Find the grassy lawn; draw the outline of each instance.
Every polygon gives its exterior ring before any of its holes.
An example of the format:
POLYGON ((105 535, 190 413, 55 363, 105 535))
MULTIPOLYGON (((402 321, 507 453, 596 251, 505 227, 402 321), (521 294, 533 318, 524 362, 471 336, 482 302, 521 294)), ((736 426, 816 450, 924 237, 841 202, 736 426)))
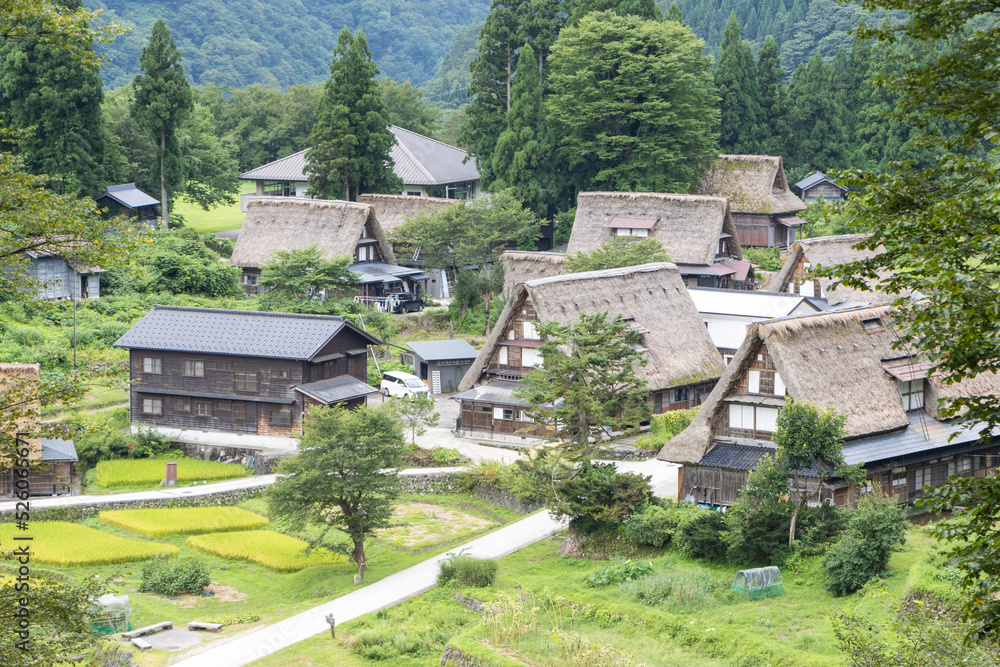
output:
MULTIPOLYGON (((174 598, 137 592, 141 581, 141 564, 76 567, 57 567, 33 563, 32 571, 75 581, 120 572, 124 577, 124 583, 117 593, 129 595, 132 610, 131 623, 134 628, 171 619, 177 628, 191 621, 202 621, 253 614, 261 617, 256 623, 227 626, 221 635, 240 633, 250 627, 276 622, 354 590, 353 577, 358 568, 351 562, 307 567, 296 572, 281 572, 244 560, 228 559, 198 550, 187 544, 187 534, 172 534, 149 538, 114 526, 95 517, 85 521, 88 527, 103 534, 127 538, 143 544, 168 544, 178 548, 177 559, 197 558, 209 567, 215 595, 202 597, 185 595, 174 598)), ((424 526, 420 539, 411 545, 401 544, 394 527, 390 538, 383 538, 378 533, 366 536, 366 583, 372 583, 439 553, 446 552, 463 543, 522 516, 471 497, 452 495, 402 496, 400 505, 419 503, 421 509, 404 513, 413 528, 424 526), (430 506, 439 507, 438 516, 454 513, 450 519, 434 519, 430 506), (458 524, 457 528, 441 525, 452 521, 458 524), (475 528, 473 518, 486 523, 475 528), (428 536, 433 533, 443 536, 436 540, 428 536)), ((161 650, 135 653, 134 658, 143 665, 164 665, 177 654, 161 650)), ((266 513, 266 503, 262 498, 240 502, 241 509, 266 513)), ((14 571, 16 563, 0 560, 0 575, 14 571)), ((272 521, 261 531, 280 530, 282 521, 272 521)), ((337 533, 333 541, 346 542, 346 535, 337 533)), ((99 544, 92 536, 88 542, 99 544)))
MULTIPOLYGON (((244 215, 240 210, 239 195, 237 201, 232 205, 216 207, 208 211, 203 210, 200 206, 184 201, 179 198, 174 202, 172 212, 183 215, 187 226, 201 233, 210 233, 242 227, 244 215)), ((241 182, 240 194, 255 192, 256 183, 248 182, 241 182)))
POLYGON ((670 596, 652 607, 637 602, 632 593, 642 583, 589 589, 581 581, 606 566, 609 561, 588 561, 557 556, 559 541, 546 540, 500 560, 500 581, 495 589, 463 589, 462 594, 506 607, 508 612, 495 627, 484 623, 484 617, 458 604, 454 587, 438 588, 393 608, 339 626, 336 641, 321 634, 253 664, 271 667, 323 665, 406 667, 437 664, 446 643, 462 648, 490 665, 639 665, 670 667, 765 667, 830 667, 844 665, 830 621, 830 613, 840 609, 884 616, 888 603, 915 589, 947 596, 947 585, 935 578, 936 568, 928 562, 933 541, 919 528, 913 528, 903 551, 893 555, 889 574, 850 597, 831 599, 823 586, 822 557, 807 558, 796 572, 784 572, 784 593, 779 597, 749 601, 727 591, 738 567, 694 561, 672 551, 651 561, 658 575, 723 584, 710 592, 670 596))
POLYGON ((128 401, 128 394, 125 389, 118 387, 95 386, 88 391, 80 402, 72 405, 61 404, 42 406, 41 415, 43 419, 59 420, 76 413, 92 411, 114 406, 127 405, 128 401))

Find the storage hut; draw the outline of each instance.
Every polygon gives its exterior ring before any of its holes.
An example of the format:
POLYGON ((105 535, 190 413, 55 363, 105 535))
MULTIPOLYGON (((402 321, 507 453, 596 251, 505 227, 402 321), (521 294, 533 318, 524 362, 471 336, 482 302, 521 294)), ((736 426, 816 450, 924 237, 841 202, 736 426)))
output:
POLYGON ((406 344, 413 352, 413 373, 426 382, 431 394, 455 393, 459 384, 478 354, 477 350, 465 340, 442 340, 438 341, 414 341, 406 344))
POLYGON ((805 202, 810 203, 821 197, 826 201, 841 201, 845 199, 847 188, 840 185, 821 172, 816 172, 795 184, 795 187, 799 189, 801 193, 801 197, 805 202))

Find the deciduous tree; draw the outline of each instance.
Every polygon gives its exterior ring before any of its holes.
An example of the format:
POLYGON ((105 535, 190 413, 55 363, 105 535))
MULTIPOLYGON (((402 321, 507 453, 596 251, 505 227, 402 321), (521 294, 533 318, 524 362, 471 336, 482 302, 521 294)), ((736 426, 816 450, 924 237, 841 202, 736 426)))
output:
POLYGON ((360 565, 365 562, 359 510, 366 511, 363 520, 365 529, 388 528, 399 489, 397 470, 401 463, 405 445, 402 428, 398 420, 386 411, 364 407, 352 411, 338 406, 316 406, 309 411, 304 432, 299 439, 299 455, 282 461, 277 470, 279 479, 266 492, 270 511, 289 520, 294 527, 303 527, 307 522, 324 528, 320 541, 329 530, 337 529, 345 531, 353 543, 353 558, 360 565))
POLYGON ((262 307, 281 310, 290 305, 301 306, 321 298, 328 290, 338 295, 343 289, 358 283, 358 276, 346 268, 353 262, 351 257, 341 257, 330 260, 324 258, 315 244, 306 248, 283 250, 276 250, 261 268, 260 286, 267 290, 260 297, 262 307))
POLYGON ((427 427, 434 427, 438 425, 440 414, 434 410, 435 406, 433 399, 427 396, 415 395, 410 398, 403 398, 392 400, 385 404, 385 409, 389 410, 403 425, 411 434, 411 445, 416 445, 415 438, 425 433, 427 427))

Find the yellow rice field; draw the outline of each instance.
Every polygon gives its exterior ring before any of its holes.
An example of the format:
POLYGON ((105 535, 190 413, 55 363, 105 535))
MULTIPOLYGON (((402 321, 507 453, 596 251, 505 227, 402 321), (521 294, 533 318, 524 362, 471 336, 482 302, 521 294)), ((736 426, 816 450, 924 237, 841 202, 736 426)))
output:
POLYGON ((197 507, 121 510, 101 511, 100 516, 101 520, 118 527, 145 535, 156 536, 175 534, 195 534, 260 528, 268 522, 266 518, 253 512, 230 506, 218 506, 214 507, 197 507))
POLYGON ((291 572, 317 565, 338 564, 347 562, 346 557, 323 549, 315 549, 309 556, 302 554, 308 543, 270 530, 255 530, 214 533, 192 536, 187 539, 187 543, 191 546, 226 558, 247 560, 278 571, 291 572))
POLYGON ((26 531, 18 530, 14 523, 0 523, 0 544, 4 551, 13 550, 23 545, 29 545, 31 552, 31 562, 60 566, 80 566, 124 563, 144 560, 160 554, 174 555, 178 550, 176 546, 137 539, 131 539, 118 536, 75 523, 56 521, 46 522, 31 522, 26 531), (15 541, 14 537, 32 536, 30 541, 15 541))
MULTIPOLYGON (((157 459, 128 459, 120 460, 100 461, 96 467, 96 480, 99 485, 106 488, 129 486, 155 486, 165 478, 165 461, 157 459)), ((243 466, 233 463, 223 463, 184 458, 177 459, 177 481, 182 484, 198 481, 220 481, 247 476, 248 472, 243 466)))

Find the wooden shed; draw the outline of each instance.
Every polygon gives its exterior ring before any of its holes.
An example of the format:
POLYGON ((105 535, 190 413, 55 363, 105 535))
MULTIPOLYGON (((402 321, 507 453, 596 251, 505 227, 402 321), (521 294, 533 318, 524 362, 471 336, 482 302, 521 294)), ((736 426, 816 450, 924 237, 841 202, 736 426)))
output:
POLYGON ((405 344, 413 351, 413 373, 427 383, 430 393, 435 395, 457 392, 459 384, 478 354, 477 350, 465 340, 441 340, 439 341, 416 341, 405 344))

